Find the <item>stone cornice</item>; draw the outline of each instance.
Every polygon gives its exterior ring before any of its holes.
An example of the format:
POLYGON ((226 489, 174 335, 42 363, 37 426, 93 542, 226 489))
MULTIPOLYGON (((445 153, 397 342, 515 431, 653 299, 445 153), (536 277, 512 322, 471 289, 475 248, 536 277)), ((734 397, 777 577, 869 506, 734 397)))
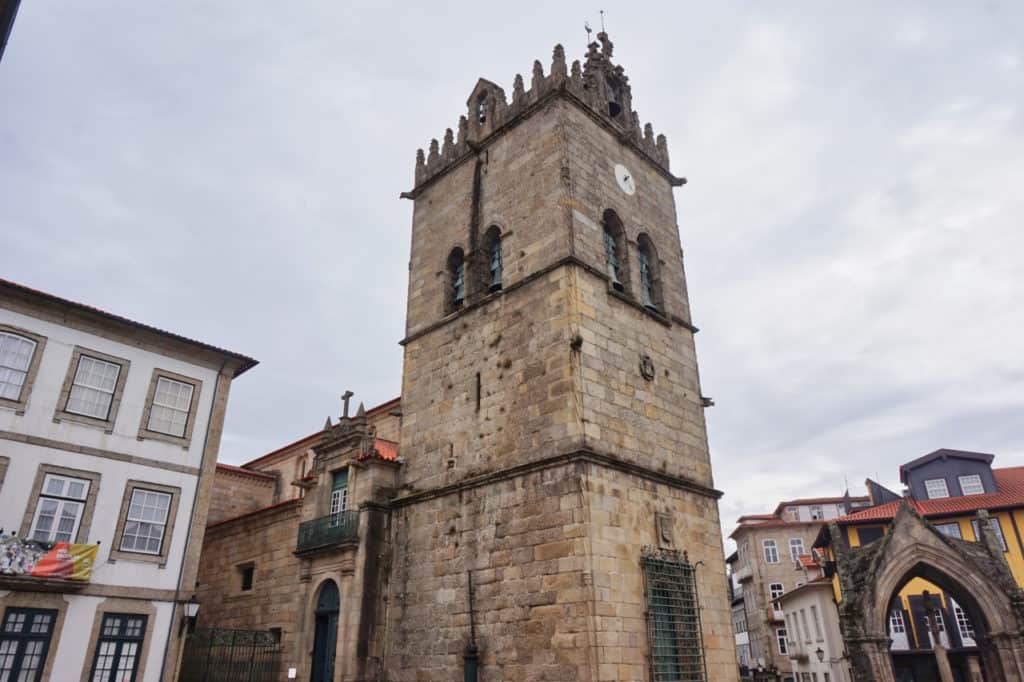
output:
MULTIPOLYGON (((462 307, 439 320, 408 335, 398 342, 403 346, 436 330, 471 312, 536 280, 564 266, 576 266, 604 281, 608 282, 608 275, 585 262, 576 256, 566 256, 530 274, 500 290, 462 307)), ((700 329, 677 315, 666 316, 651 310, 628 296, 609 289, 614 298, 636 309, 667 327, 671 327, 672 322, 692 333, 697 333, 700 329)))
POLYGON ((610 455, 587 449, 580 449, 567 453, 555 455, 471 478, 451 484, 409 494, 392 500, 390 506, 398 508, 515 478, 539 471, 575 463, 587 463, 617 471, 717 500, 724 494, 720 491, 706 486, 690 479, 665 473, 610 455))

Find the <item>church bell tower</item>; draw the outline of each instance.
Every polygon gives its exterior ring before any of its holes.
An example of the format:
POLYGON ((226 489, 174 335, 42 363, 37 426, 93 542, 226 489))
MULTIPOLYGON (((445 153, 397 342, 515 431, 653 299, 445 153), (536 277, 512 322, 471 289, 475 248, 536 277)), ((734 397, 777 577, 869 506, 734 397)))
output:
POLYGON ((716 490, 713 485, 691 319, 673 190, 686 182, 671 173, 666 138, 639 121, 626 71, 613 61, 613 44, 602 32, 581 60, 568 65, 562 46, 556 46, 548 73, 535 61, 528 86, 517 74, 510 95, 484 78, 473 87, 457 127, 417 154, 414 187, 402 196, 414 201, 402 396, 401 473, 389 529, 391 540, 383 663, 389 680, 716 680, 737 680, 716 490))

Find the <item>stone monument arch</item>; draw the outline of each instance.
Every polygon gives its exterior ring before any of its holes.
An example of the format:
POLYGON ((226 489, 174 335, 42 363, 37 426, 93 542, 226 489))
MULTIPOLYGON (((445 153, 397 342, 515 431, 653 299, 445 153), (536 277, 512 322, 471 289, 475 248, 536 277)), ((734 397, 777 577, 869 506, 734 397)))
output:
MULTIPOLYGON (((984 541, 971 542, 945 536, 906 503, 902 503, 889 530, 883 538, 861 547, 850 547, 837 524, 830 525, 842 598, 839 608, 840 623, 852 670, 852 678, 859 682, 897 682, 887 625, 892 598, 914 577, 922 578, 946 591, 965 609, 976 630, 976 641, 986 682, 1024 682, 1024 593, 1017 587, 997 540, 989 529, 987 513, 978 513, 984 541)), ((946 677, 939 662, 940 680, 946 677)))

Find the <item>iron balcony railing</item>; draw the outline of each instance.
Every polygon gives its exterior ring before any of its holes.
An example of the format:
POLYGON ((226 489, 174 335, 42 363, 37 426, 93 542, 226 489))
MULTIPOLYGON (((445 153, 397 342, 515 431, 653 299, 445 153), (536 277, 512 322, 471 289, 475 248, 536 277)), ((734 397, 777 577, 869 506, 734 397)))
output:
POLYGON ((343 544, 352 543, 358 541, 358 529, 359 515, 357 511, 343 511, 301 523, 299 527, 296 551, 300 553, 328 548, 343 544))

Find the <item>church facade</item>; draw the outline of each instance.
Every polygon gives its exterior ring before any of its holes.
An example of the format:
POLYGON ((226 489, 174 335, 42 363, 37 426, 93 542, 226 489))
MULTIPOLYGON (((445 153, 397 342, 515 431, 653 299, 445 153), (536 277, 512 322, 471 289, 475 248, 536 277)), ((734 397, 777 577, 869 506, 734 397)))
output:
POLYGON ((417 156, 414 187, 402 195, 414 202, 401 401, 329 420, 324 430, 239 468, 222 466, 217 475, 225 498, 251 500, 212 515, 199 575, 200 627, 273 628, 284 648, 281 671, 306 680, 679 680, 737 680, 717 499, 710 463, 695 347, 673 189, 686 182, 670 172, 666 138, 639 124, 627 75, 613 60, 613 44, 603 32, 582 59, 569 65, 559 45, 548 70, 535 61, 529 89, 518 75, 510 97, 490 80, 478 80, 457 127, 417 156))

